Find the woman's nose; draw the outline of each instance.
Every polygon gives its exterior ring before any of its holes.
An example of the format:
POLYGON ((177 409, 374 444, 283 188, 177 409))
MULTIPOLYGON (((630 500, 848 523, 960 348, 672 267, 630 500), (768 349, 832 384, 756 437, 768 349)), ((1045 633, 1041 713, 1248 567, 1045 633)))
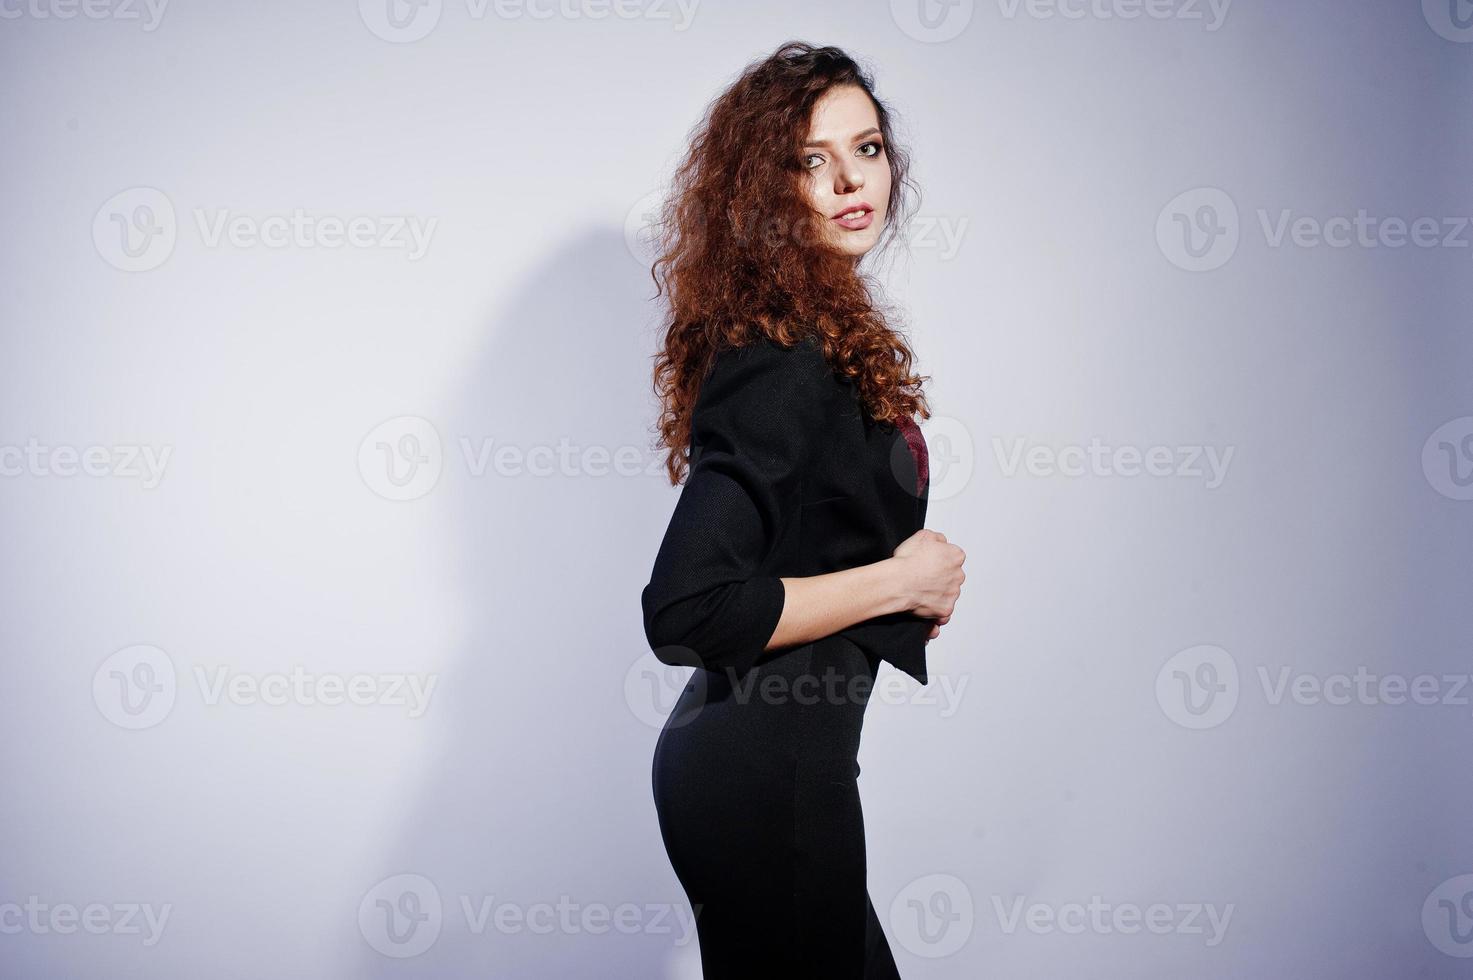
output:
POLYGON ((857 166, 851 165, 840 170, 836 177, 836 192, 840 194, 852 193, 863 187, 863 177, 857 166))

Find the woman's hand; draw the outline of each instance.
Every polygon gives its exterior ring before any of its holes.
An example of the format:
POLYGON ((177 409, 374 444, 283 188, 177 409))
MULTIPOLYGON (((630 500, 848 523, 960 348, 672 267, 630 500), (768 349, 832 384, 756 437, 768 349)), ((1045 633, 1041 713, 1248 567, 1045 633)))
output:
POLYGON ((936 620, 928 639, 939 636, 940 627, 949 621, 965 577, 963 567, 965 552, 958 546, 949 543, 943 533, 923 528, 904 541, 894 551, 892 557, 906 609, 922 617, 936 620))

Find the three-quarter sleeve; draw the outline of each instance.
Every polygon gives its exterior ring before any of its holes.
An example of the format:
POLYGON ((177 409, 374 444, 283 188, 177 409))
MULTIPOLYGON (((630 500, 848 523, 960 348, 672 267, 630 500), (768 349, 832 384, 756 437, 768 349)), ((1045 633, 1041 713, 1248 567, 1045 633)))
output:
POLYGON ((690 469, 641 596, 646 637, 660 662, 745 674, 761 656, 780 619, 786 592, 779 576, 761 573, 782 529, 799 506, 803 472, 815 441, 822 436, 825 400, 832 390, 824 355, 811 339, 789 349, 762 339, 751 345, 719 353, 699 392, 692 416, 690 469))

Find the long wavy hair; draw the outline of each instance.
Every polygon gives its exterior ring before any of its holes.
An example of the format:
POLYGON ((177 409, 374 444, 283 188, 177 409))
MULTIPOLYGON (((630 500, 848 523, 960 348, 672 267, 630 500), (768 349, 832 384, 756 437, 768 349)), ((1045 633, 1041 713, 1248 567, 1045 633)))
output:
POLYGON ((658 426, 671 485, 681 482, 687 470, 692 410, 702 382, 718 352, 766 337, 787 347, 808 335, 817 339, 834 370, 854 381, 867 417, 897 425, 899 418, 931 414, 920 384, 929 377, 912 374, 913 355, 904 337, 889 325, 894 315, 879 298, 880 286, 853 258, 825 243, 826 215, 817 214, 806 197, 803 151, 814 105, 829 89, 846 84, 861 87, 874 104, 892 179, 885 226, 876 250, 894 242, 907 219, 913 187, 908 177, 908 155, 893 139, 891 113, 875 95, 872 77, 841 49, 792 41, 750 66, 708 106, 675 173, 656 225, 657 256, 650 271, 658 294, 665 296, 664 340, 654 359, 653 386, 662 406, 658 426))

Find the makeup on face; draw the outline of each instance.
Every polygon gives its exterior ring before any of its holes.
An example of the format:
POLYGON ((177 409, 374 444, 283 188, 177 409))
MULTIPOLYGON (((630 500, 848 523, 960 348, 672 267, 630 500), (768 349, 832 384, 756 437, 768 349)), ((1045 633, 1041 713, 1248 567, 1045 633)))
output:
POLYGON ((883 225, 890 189, 891 174, 874 106, 868 95, 858 86, 841 86, 827 92, 814 106, 808 139, 804 142, 804 164, 810 174, 809 199, 815 209, 825 216, 830 243, 858 258, 874 246, 878 232, 883 225), (809 167, 809 159, 819 161, 809 167))

